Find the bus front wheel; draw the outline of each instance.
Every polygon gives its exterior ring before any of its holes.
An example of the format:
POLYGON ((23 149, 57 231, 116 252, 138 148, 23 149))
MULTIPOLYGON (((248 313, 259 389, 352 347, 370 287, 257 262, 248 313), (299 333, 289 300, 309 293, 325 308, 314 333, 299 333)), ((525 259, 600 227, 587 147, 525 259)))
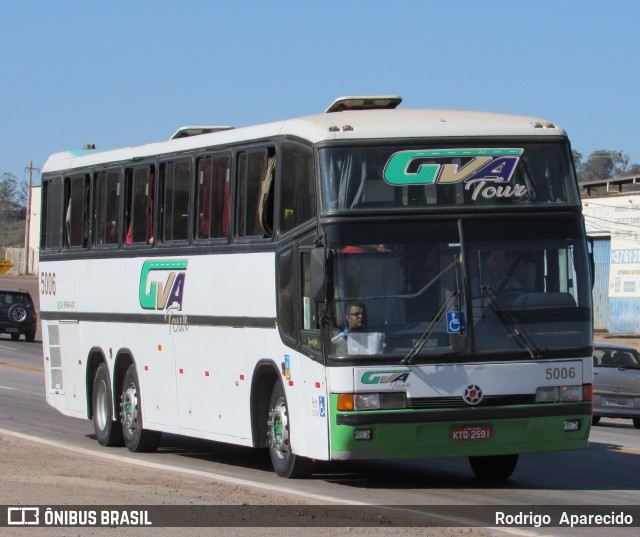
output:
POLYGON ((109 371, 106 364, 101 363, 97 369, 94 377, 92 398, 93 408, 93 420, 95 435, 99 444, 107 447, 120 446, 124 445, 121 425, 114 419, 114 411, 109 371))
POLYGON ((501 480, 507 479, 511 476, 515 469, 518 461, 518 454, 512 455, 484 456, 473 456, 469 457, 469 463, 475 475, 480 479, 501 480))
POLYGON ((269 408, 269 415, 267 425, 268 446, 273 467, 277 475, 284 478, 296 478, 305 477, 311 474, 313 464, 311 460, 293 453, 290 441, 290 423, 287 402, 283 387, 280 382, 276 382, 272 392, 269 408))
POLYGON ((133 363, 127 370, 124 379, 120 405, 121 413, 122 429, 125 443, 128 449, 133 452, 151 452, 156 450, 161 440, 161 432, 146 430, 143 427, 141 408, 141 395, 138 378, 135 366, 133 363))

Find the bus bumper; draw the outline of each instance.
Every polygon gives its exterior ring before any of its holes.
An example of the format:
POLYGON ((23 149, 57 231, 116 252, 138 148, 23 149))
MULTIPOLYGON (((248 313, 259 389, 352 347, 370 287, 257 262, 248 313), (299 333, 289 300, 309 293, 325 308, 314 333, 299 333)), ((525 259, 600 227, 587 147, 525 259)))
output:
POLYGON ((526 405, 515 407, 503 407, 426 411, 390 411, 334 412, 331 427, 331 460, 393 459, 461 456, 477 456, 545 452, 583 449, 587 447, 592 418, 592 402, 583 403, 526 405))

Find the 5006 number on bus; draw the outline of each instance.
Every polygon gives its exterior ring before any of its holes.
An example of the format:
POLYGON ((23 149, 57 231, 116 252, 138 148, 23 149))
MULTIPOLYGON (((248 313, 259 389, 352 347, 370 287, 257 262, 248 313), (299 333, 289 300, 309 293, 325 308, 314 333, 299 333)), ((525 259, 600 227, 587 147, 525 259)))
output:
POLYGON ((576 379, 576 368, 572 367, 556 367, 554 368, 547 368, 545 374, 545 378, 548 380, 559 380, 576 379))

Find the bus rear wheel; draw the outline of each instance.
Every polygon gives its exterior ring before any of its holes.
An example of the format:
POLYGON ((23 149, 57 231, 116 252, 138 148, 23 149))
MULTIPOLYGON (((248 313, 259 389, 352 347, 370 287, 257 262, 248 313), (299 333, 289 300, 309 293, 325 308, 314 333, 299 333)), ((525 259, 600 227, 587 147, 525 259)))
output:
POLYGON ((298 478, 305 477, 311 474, 313 466, 313 460, 294 454, 291 447, 290 438, 290 424, 287 401, 281 382, 276 382, 272 392, 269 408, 269 416, 267 424, 267 436, 270 455, 274 470, 278 476, 285 478, 298 478))
POLYGON ((99 444, 107 447, 120 446, 124 445, 122 430, 120 423, 114 420, 114 410, 109 371, 106 364, 101 363, 95 373, 93 384, 92 401, 93 407, 93 421, 96 438, 99 444))
POLYGON ((518 461, 518 454, 512 455, 484 456, 473 456, 469 457, 469 463, 475 475, 480 479, 495 480, 502 480, 507 479, 511 476, 515 469, 518 461))
POLYGON ((156 431, 144 430, 141 409, 141 395, 138 378, 135 366, 133 363, 127 370, 124 379, 120 405, 121 413, 122 429, 125 443, 128 449, 133 452, 151 452, 156 450, 161 440, 161 433, 156 431))

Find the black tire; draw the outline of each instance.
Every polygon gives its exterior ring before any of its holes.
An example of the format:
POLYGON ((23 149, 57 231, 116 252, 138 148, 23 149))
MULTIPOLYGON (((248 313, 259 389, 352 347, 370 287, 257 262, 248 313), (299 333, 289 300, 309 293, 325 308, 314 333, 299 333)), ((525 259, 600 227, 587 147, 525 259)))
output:
POLYGON ((598 425, 598 424, 600 421, 601 417, 599 416, 592 416, 592 425, 598 425))
POLYGON ((143 427, 143 419, 141 409, 141 393, 135 365, 131 364, 127 370, 124 379, 120 406, 121 410, 120 414, 122 423, 122 429, 125 443, 128 449, 133 452, 152 452, 156 450, 161 440, 162 434, 156 431, 145 430, 143 427))
POLYGON ((14 304, 9 308, 8 312, 8 316, 11 322, 18 324, 22 324, 26 321, 28 317, 28 313, 27 309, 24 305, 20 304, 14 304))
POLYGON ((469 457, 469 463, 476 477, 487 480, 504 480, 509 478, 515 470, 518 460, 518 454, 513 455, 485 456, 473 456, 469 457))
POLYGON ((20 333, 11 333, 11 335, 10 336, 12 341, 18 341, 20 337, 20 333))
POLYGON ((640 429, 640 418, 632 418, 633 424, 636 429, 640 429))
POLYGON ((93 407, 93 421, 96 438, 100 445, 110 447, 119 446, 123 446, 124 443, 121 424, 114 420, 114 413, 113 396, 107 364, 101 363, 94 376, 92 401, 93 407))
POLYGON ((28 342, 32 342, 35 340, 35 336, 36 332, 34 331, 28 331, 24 333, 25 337, 25 340, 28 342))
POLYGON ((269 408, 269 416, 267 424, 267 438, 272 465, 277 475, 284 478, 300 478, 309 476, 313 469, 313 460, 294 454, 290 442, 290 425, 287 402, 283 387, 280 382, 276 382, 273 388, 269 408))

